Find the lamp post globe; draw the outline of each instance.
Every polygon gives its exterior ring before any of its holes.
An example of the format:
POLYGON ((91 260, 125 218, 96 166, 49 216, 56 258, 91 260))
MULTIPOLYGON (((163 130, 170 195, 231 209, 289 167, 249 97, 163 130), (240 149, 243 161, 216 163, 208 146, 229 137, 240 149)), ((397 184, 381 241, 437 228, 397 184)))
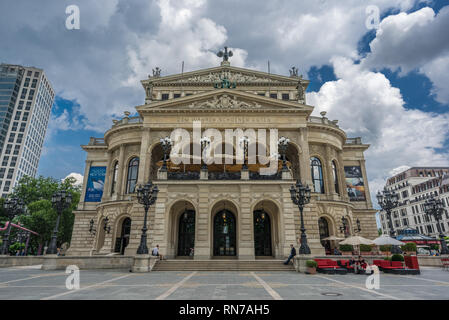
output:
POLYGON ((55 226, 50 243, 46 253, 49 254, 57 254, 57 237, 59 228, 60 220, 62 212, 70 206, 72 202, 72 197, 71 193, 65 190, 61 190, 54 193, 51 200, 53 208, 57 211, 57 217, 55 226))
POLYGON ((298 206, 300 213, 300 221, 301 225, 300 227, 301 233, 299 254, 310 254, 311 251, 307 243, 306 229, 304 225, 303 212, 304 206, 310 202, 311 195, 311 191, 309 187, 303 185, 298 179, 296 184, 291 186, 290 191, 292 200, 294 204, 298 206))
POLYGON ((11 226, 12 220, 13 220, 15 216, 22 214, 24 210, 24 205, 21 199, 15 198, 7 198, 4 203, 4 210, 5 210, 9 220, 7 229, 4 235, 3 240, 1 252, 1 255, 8 255, 9 251, 10 236, 11 226))
POLYGON ((141 236, 140 244, 137 250, 137 254, 148 254, 147 239, 147 221, 148 211, 151 205, 155 203, 157 199, 157 197, 159 190, 156 184, 154 186, 150 180, 148 183, 143 186, 139 185, 137 189, 137 198, 138 202, 144 206, 145 213, 144 216, 144 223, 141 236))

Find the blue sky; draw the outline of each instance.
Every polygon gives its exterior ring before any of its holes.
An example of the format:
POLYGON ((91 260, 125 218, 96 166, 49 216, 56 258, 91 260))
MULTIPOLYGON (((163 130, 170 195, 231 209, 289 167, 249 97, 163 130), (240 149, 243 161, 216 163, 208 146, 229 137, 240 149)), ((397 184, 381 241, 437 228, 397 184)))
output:
POLYGON ((381 187, 392 170, 402 166, 429 165, 449 165, 449 130, 447 125, 449 117, 449 8, 446 1, 418 0, 374 0, 369 3, 379 8, 380 24, 378 29, 366 29, 367 5, 364 1, 352 0, 257 1, 253 0, 220 2, 209 0, 132 0, 67 1, 63 0, 19 1, 5 0, 0 3, 0 11, 11 13, 0 20, 0 36, 2 40, 0 58, 2 62, 31 65, 43 68, 54 87, 57 95, 37 174, 63 178, 72 172, 84 174, 85 154, 79 146, 88 143, 90 136, 102 137, 114 119, 122 116, 125 110, 133 112, 135 106, 144 103, 144 92, 139 81, 146 78, 153 67, 160 66, 163 75, 178 73, 183 60, 187 71, 220 65, 215 53, 226 44, 233 49, 232 65, 265 71, 269 59, 272 73, 288 75, 289 68, 295 66, 311 82, 307 92, 307 102, 315 107, 314 115, 324 110, 347 131, 349 136, 361 136, 364 142, 372 144, 366 155, 369 182, 372 194, 381 187), (77 3, 80 10, 80 30, 65 29, 66 6, 77 3))

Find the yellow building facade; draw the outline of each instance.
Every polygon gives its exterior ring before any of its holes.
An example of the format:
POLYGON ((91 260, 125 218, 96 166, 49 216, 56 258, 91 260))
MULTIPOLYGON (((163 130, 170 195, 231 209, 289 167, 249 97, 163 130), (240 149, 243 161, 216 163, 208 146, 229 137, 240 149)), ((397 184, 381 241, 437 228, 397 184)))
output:
POLYGON ((321 255, 332 248, 334 243, 322 239, 332 235, 341 237, 356 233, 371 239, 377 237, 377 226, 370 196, 365 166, 364 151, 370 146, 362 143, 360 138, 348 138, 336 120, 330 121, 323 112, 320 117, 310 116, 314 108, 306 104, 305 94, 309 81, 304 79, 293 69, 288 77, 230 66, 227 60, 218 67, 162 77, 158 68, 142 84, 146 93, 145 104, 136 107, 139 116, 133 117, 126 111, 124 118, 117 120, 102 138, 91 138, 90 142, 82 147, 87 153, 82 195, 75 217, 74 229, 68 255, 101 255, 114 254, 135 255, 140 242, 144 218, 144 207, 137 202, 136 185, 142 185, 150 181, 159 187, 157 200, 148 211, 148 249, 159 244, 161 253, 170 259, 180 257, 204 260, 218 258, 250 260, 260 258, 282 259, 290 253, 290 243, 299 246, 300 233, 300 215, 298 207, 293 204, 289 189, 298 179, 312 188, 311 202, 304 207, 304 220, 309 247, 314 255, 321 255), (201 149, 199 139, 214 129, 226 136, 225 130, 235 133, 232 141, 212 140, 210 153, 223 159, 223 163, 203 164, 190 158, 191 164, 173 162, 173 151, 167 158, 168 171, 161 170, 164 154, 160 139, 172 135, 175 129, 182 129, 190 134, 191 142, 181 149, 187 154, 192 154, 201 149), (265 130, 267 137, 256 136, 259 142, 264 140, 263 149, 250 138, 248 149, 272 158, 280 151, 269 142, 271 131, 290 140, 284 157, 288 168, 282 172, 282 158, 275 163, 279 165, 273 175, 261 175, 260 168, 265 166, 253 161, 250 154, 240 164, 237 158, 240 136, 247 136, 252 129, 257 133, 265 130), (194 135, 194 123, 201 125, 200 137, 194 135), (346 219, 346 228, 342 224, 342 218, 346 219))

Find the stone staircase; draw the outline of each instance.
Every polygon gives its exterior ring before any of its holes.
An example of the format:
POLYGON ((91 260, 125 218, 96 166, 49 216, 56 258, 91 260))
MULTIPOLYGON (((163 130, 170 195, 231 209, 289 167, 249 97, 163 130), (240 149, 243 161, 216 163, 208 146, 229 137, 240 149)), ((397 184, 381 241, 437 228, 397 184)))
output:
POLYGON ((177 259, 173 260, 169 260, 157 261, 152 271, 295 271, 292 262, 288 265, 284 265, 282 260, 215 260, 184 260, 177 259))

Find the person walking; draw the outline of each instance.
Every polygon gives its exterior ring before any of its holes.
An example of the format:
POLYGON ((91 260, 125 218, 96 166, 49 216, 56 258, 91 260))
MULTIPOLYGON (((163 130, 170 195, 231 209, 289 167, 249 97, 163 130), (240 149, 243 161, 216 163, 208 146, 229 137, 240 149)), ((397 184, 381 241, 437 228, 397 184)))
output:
POLYGON ((291 247, 291 251, 289 256, 287 260, 283 263, 286 265, 288 265, 291 259, 295 256, 296 256, 296 250, 293 245, 292 243, 290 246, 291 247))

